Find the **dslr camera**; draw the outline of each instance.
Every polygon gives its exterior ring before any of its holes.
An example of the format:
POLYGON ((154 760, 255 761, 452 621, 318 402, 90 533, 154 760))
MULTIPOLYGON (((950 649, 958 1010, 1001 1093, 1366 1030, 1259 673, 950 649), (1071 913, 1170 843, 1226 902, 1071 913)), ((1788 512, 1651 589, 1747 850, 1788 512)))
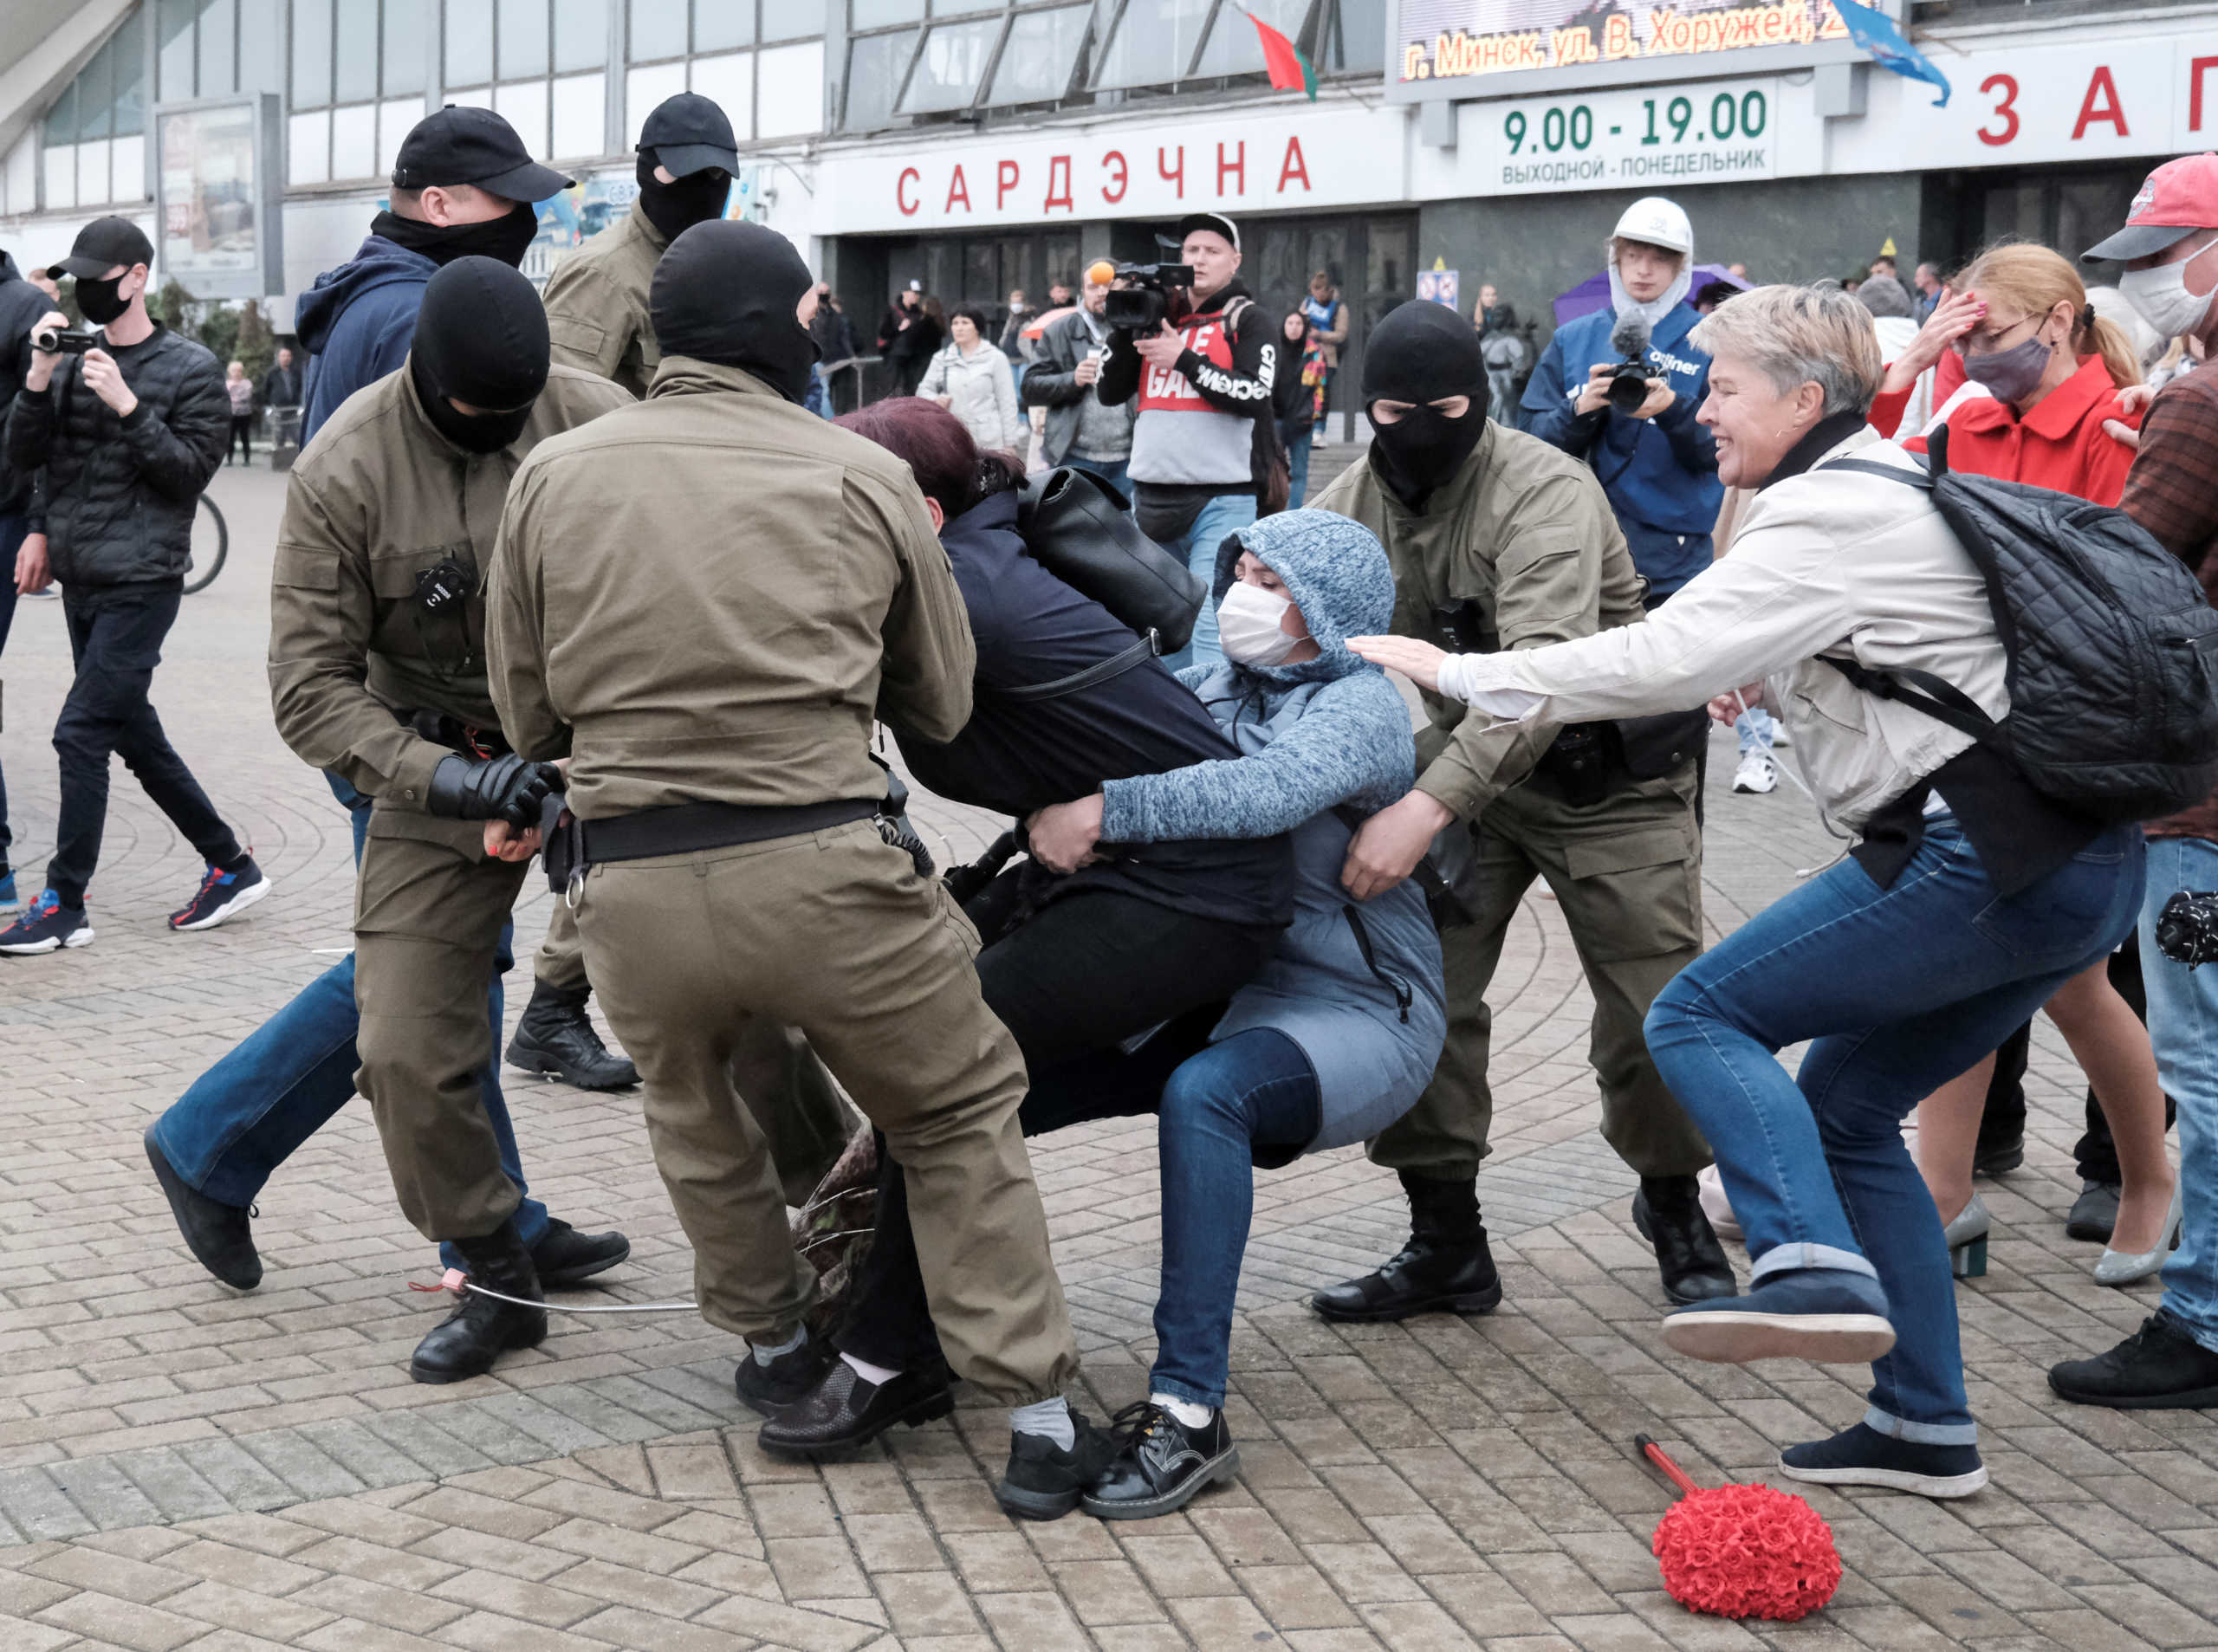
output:
POLYGON ((40 352, 71 355, 81 355, 101 344, 101 334, 91 329, 48 326, 35 329, 32 337, 33 347, 40 352))
POLYGON ((1191 289, 1195 275, 1192 268, 1180 262, 1145 264, 1114 263, 1104 259, 1088 267, 1086 279, 1096 283, 1122 282, 1107 292, 1102 320, 1106 326, 1138 334, 1153 333, 1169 315, 1171 289, 1191 289))
POLYGON ((1638 315, 1630 315, 1620 320, 1611 334, 1611 346, 1622 358, 1612 368, 1606 393, 1612 408, 1625 416, 1634 417, 1651 394, 1649 380, 1656 372, 1646 359, 1651 331, 1638 315))

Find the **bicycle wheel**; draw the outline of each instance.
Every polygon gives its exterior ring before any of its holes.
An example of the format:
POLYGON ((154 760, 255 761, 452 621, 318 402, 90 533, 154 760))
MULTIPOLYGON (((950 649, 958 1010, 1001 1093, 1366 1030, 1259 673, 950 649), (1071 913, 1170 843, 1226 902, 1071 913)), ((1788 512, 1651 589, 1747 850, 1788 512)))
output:
POLYGON ((199 499, 192 531, 190 556, 184 591, 187 595, 204 590, 213 581, 224 566, 228 553, 228 528, 224 518, 212 500, 204 493, 199 499))

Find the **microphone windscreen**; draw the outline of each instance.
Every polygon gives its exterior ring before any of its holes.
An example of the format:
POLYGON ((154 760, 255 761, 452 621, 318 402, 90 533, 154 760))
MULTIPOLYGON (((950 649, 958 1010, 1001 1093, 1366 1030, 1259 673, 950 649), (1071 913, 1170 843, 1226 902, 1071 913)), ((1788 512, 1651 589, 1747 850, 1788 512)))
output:
POLYGON ((1611 347, 1622 358, 1630 358, 1644 353, 1650 343, 1651 327, 1642 317, 1636 314, 1625 316, 1618 321, 1611 335, 1611 347))

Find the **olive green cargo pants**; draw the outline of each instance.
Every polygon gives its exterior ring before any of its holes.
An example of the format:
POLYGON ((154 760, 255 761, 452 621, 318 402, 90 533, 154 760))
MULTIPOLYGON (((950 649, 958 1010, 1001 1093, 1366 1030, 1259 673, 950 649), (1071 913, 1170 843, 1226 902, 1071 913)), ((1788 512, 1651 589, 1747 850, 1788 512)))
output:
POLYGON ((610 1022, 643 1074, 646 1120, 657 1163, 696 1254, 697 1296, 710 1323, 757 1340, 778 1338, 798 1322, 814 1293, 814 1274, 794 1254, 763 1132, 733 1087, 731 1057, 750 1017, 797 1030, 886 1138, 906 1177, 918 1250, 934 1321, 954 1370, 1004 1404, 1029 1403, 1060 1394, 1078 1368, 1074 1343, 1018 1119, 1028 1078, 1015 1041, 983 1003, 975 969, 978 935, 936 880, 925 880, 866 822, 769 842, 592 867, 577 909, 588 966, 610 1022))
POLYGON ((1434 1078, 1412 1110, 1368 1143, 1369 1156, 1381 1166, 1443 1180, 1469 1180, 1488 1152, 1493 1103, 1488 1077, 1492 1016, 1485 1000, 1519 903, 1537 875, 1554 893, 1595 1001, 1589 1056, 1602 1098, 1601 1135, 1631 1168, 1644 1176, 1692 1175, 1711 1162, 1708 1145, 1655 1069, 1645 1046, 1643 1023, 1652 1000, 1702 949, 1700 843, 1692 809, 1695 768, 1689 764, 1661 780, 1629 784, 1593 807, 1571 807, 1550 776, 1536 774, 1498 798, 1475 823, 1480 909, 1474 923, 1443 933, 1449 1033, 1434 1078))

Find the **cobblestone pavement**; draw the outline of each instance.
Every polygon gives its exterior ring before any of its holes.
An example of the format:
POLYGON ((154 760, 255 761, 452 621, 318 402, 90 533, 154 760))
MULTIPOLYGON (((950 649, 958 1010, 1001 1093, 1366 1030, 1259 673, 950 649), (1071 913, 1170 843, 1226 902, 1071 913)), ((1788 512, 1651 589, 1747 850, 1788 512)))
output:
MULTIPOLYGON (((1233 1353, 1241 1480, 1160 1522, 1017 1526, 990 1500, 1007 1439, 999 1414, 974 1409, 823 1470, 765 1461, 728 1385, 737 1343, 685 1317, 559 1320, 544 1349, 453 1389, 411 1384, 405 1356, 441 1305, 403 1286, 435 1276, 428 1250, 398 1217, 366 1110, 349 1109, 283 1169, 260 1206, 265 1284, 238 1296, 208 1279, 180 1247, 137 1138, 189 1081, 345 948, 350 881, 344 820, 270 730, 261 664, 277 479, 226 470, 215 489, 235 524, 233 565, 184 612, 157 686, 172 736, 278 881, 276 896, 234 927, 180 937, 160 923, 197 878, 190 853, 120 770, 89 949, 0 965, 0 1652, 118 1646, 166 1652, 802 1649, 1093 1649, 1628 1648, 2218 1647, 2218 1458, 2210 1416, 2074 1410, 2046 1393, 2046 1364, 2130 1331, 2155 1297, 2093 1286, 2094 1248, 2062 1239, 2079 1105, 2058 1040, 2041 1029, 2027 1167, 1985 1192, 1999 1222, 1992 1273, 1961 1290, 1966 1351, 1994 1485, 1963 1504, 1815 1492, 1849 1569, 1834 1605, 1801 1626, 1749 1628, 1689 1616, 1664 1596, 1646 1542, 1667 1495, 1631 1454, 1637 1429, 1664 1437, 1702 1480, 1764 1478, 1779 1445, 1832 1431, 1861 1415, 1856 1374, 1786 1364, 1741 1370, 1680 1361, 1657 1341, 1661 1292, 1626 1213, 1632 1178, 1599 1143, 1584 1047, 1588 1001, 1553 904, 1527 901, 1499 981, 1497 1151, 1481 1183, 1508 1293, 1493 1317, 1336 1330, 1299 1305, 1305 1291, 1370 1265, 1400 1242, 1404 1211, 1392 1178, 1341 1151, 1262 1177, 1233 1353)), ((1148 1359, 1157 1236, 1151 1128, 1123 1123, 1072 1131, 1034 1148, 1086 1353, 1083 1404, 1097 1416, 1140 1396, 1148 1359)), ((635 1256, 607 1295, 639 1301, 686 1294, 689 1266, 632 1100, 510 1078, 529 1175, 561 1215, 630 1233, 635 1256)), ((1709 804, 1709 917, 1728 929, 1832 852, 1800 793, 1735 798, 1722 735, 1709 804)), ((46 744, 67 659, 57 603, 26 601, 8 654, 6 761, 22 858, 36 869, 51 841, 55 779, 46 744)), ((927 803, 923 821, 953 852, 976 846, 991 823, 927 803)))

